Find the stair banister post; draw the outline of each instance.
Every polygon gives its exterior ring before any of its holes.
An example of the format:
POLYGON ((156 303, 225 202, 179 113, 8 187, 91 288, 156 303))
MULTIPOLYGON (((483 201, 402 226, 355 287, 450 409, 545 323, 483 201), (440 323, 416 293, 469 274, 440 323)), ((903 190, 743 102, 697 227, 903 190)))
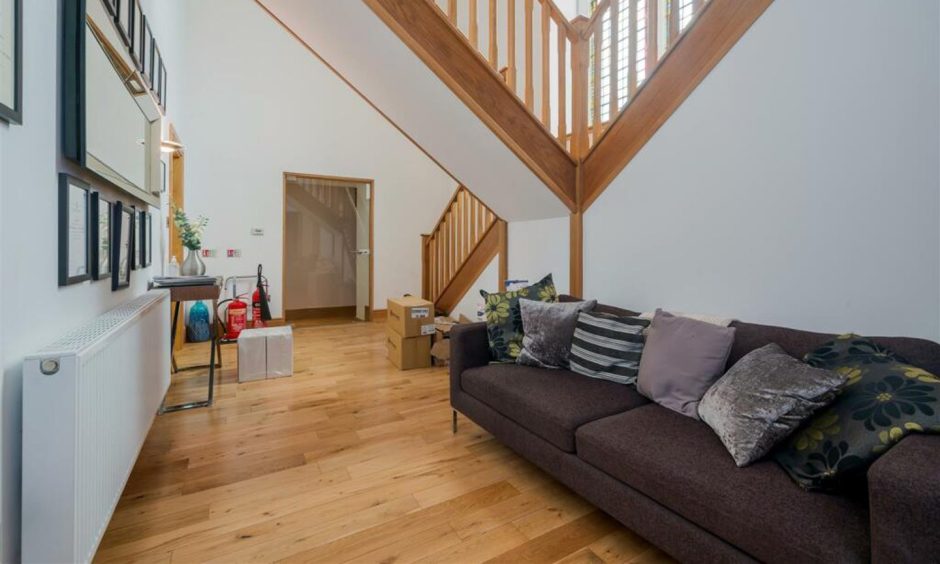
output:
POLYGON ((584 34, 588 27, 590 20, 584 16, 577 16, 571 23, 577 32, 571 41, 572 54, 571 58, 572 74, 572 120, 571 124, 572 136, 570 151, 576 161, 582 160, 587 151, 587 99, 589 44, 590 39, 585 39, 584 34))

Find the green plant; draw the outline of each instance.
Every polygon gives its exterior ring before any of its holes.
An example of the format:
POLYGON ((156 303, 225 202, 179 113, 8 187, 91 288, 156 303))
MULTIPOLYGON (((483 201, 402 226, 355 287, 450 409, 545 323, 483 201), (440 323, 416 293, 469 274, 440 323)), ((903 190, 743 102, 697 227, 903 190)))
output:
POLYGON ((182 244, 188 249, 193 250, 199 250, 201 247, 201 238, 209 219, 201 215, 197 218, 195 222, 191 222, 184 211, 181 208, 173 207, 173 220, 178 230, 182 244))

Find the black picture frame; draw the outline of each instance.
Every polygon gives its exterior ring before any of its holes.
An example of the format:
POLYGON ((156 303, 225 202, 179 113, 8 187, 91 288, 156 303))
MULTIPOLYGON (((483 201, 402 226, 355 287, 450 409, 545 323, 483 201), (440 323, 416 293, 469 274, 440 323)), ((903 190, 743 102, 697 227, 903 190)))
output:
POLYGON ((147 228, 146 235, 146 242, 147 254, 145 266, 151 266, 153 261, 153 215, 148 211, 146 221, 147 228))
POLYGON ((137 227, 136 234, 139 240, 138 246, 138 264, 141 268, 149 266, 148 257, 149 252, 147 236, 149 213, 143 210, 140 210, 137 215, 138 226, 137 227))
POLYGON ((112 264, 113 218, 112 203, 101 197, 100 193, 96 192, 91 195, 89 226, 91 238, 91 276, 93 280, 102 280, 110 277, 112 264))
POLYGON ((156 41, 152 41, 152 46, 149 73, 150 71, 151 83, 151 88, 155 96, 159 102, 160 94, 160 68, 162 65, 162 54, 156 41))
POLYGON ((131 250, 131 239, 133 235, 133 210, 125 207, 122 202, 118 201, 112 205, 112 233, 115 244, 112 245, 112 291, 129 287, 131 270, 130 266, 131 250))
POLYGON ((59 176, 58 231, 58 286, 66 286, 90 280, 90 243, 89 230, 90 186, 85 182, 62 172, 59 176), (75 238, 81 239, 76 243, 75 238), (76 201, 73 197, 80 198, 76 201), (81 208, 76 210, 76 206, 81 208))
POLYGON ((132 217, 131 222, 131 233, 129 253, 129 257, 130 269, 133 271, 140 268, 139 255, 138 218, 138 212, 135 206, 129 206, 130 212, 132 217))
POLYGON ((108 12, 112 17, 116 17, 118 10, 118 0, 102 0, 108 12))
POLYGON ((142 16, 141 27, 141 43, 140 68, 141 74, 145 81, 152 90, 153 87, 153 67, 154 45, 152 33, 149 23, 146 16, 142 16))
POLYGON ((23 112, 23 43, 22 39, 23 31, 23 0, 2 0, 6 1, 12 1, 13 11, 13 51, 12 57, 13 61, 13 94, 12 107, 0 101, 0 119, 8 123, 18 125, 22 124, 23 112))
POLYGON ((165 114, 167 109, 167 72, 165 67, 162 63, 162 59, 161 58, 160 74, 161 72, 160 81, 160 102, 161 106, 165 114))
MULTIPOLYGON (((147 33, 149 26, 148 20, 145 14, 138 12, 137 33, 135 37, 134 48, 132 53, 132 57, 136 63, 138 71, 143 75, 145 74, 146 65, 150 57, 150 44, 149 37, 147 33)), ((140 9, 138 0, 132 0, 137 5, 137 9, 140 9)))
MULTIPOLYGON (((123 42, 130 50, 133 57, 135 36, 138 17, 138 3, 134 0, 116 0, 116 12, 114 17, 117 24, 117 28, 123 42)), ((80 2, 82 11, 84 12, 84 2, 80 2)))

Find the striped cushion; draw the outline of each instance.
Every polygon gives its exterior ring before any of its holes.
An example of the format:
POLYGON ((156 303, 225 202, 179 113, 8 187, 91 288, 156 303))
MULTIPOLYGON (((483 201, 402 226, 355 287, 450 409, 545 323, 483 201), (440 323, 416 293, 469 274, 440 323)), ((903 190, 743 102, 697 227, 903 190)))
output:
POLYGON ((621 317, 598 312, 580 312, 572 342, 569 360, 571 370, 582 375, 608 380, 623 384, 635 384, 639 366, 639 362, 645 340, 642 330, 649 325, 651 321, 635 317, 621 317))

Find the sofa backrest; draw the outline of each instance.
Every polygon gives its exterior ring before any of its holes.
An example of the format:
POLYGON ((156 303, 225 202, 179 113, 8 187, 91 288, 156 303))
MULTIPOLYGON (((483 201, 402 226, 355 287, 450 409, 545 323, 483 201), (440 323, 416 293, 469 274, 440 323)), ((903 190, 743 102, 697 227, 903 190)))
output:
MULTIPOLYGON (((729 368, 747 353, 771 343, 776 343, 794 357, 802 359, 804 355, 836 337, 838 335, 821 333, 789 328, 735 321, 730 325, 736 329, 735 339, 726 368, 729 368)), ((881 346, 897 354, 915 366, 922 368, 936 375, 940 375, 940 343, 918 338, 902 337, 868 337, 881 346)), ((594 310, 625 316, 639 315, 638 313, 625 309, 599 303, 594 310)), ((560 295, 559 301, 577 301, 581 299, 566 295, 560 295)))
MULTIPOLYGON (((836 335, 736 321, 730 325, 736 329, 735 339, 727 366, 731 366, 747 353, 770 343, 776 343, 793 356, 800 359, 807 353, 836 337, 836 335)), ((935 374, 940 374, 940 344, 924 339, 905 337, 867 337, 879 345, 897 354, 912 364, 935 374)))

